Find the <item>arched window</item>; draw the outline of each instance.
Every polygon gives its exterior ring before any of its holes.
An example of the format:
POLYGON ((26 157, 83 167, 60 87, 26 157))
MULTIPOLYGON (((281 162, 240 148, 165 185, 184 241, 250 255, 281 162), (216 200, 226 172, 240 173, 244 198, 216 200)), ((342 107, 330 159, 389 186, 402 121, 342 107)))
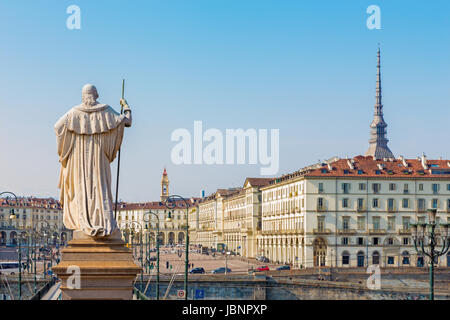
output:
POLYGON ((350 263, 350 255, 348 251, 344 251, 342 254, 342 265, 349 265, 350 263))
MULTIPOLYGON (((327 253, 327 246, 325 242, 322 238, 318 238, 314 240, 313 249, 313 256, 314 266, 325 266, 327 253)), ((304 245, 303 238, 302 240, 302 245, 304 245)))
POLYGON ((402 256, 402 264, 404 265, 408 265, 410 264, 410 260, 409 253, 408 251, 403 251, 402 256))
POLYGON ((379 262, 380 256, 378 251, 374 251, 372 254, 372 264, 379 264, 379 262))
POLYGON ((357 266, 360 267, 364 267, 364 252, 360 251, 357 254, 357 266))

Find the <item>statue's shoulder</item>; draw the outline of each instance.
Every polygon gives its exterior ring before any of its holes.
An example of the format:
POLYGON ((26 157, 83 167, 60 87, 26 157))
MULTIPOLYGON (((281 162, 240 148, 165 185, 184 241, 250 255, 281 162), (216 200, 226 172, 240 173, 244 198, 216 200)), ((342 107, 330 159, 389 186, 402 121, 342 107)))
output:
POLYGON ((68 130, 80 134, 89 134, 104 133, 116 128, 118 126, 124 121, 123 117, 107 104, 100 104, 92 108, 86 108, 81 105, 74 107, 65 114, 58 122, 61 125, 65 125, 68 130))

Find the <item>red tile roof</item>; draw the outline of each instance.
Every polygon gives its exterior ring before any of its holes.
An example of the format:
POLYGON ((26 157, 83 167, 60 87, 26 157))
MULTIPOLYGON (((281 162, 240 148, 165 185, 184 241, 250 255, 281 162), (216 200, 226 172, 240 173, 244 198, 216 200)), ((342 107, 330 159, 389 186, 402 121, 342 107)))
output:
POLYGON ((9 197, 0 198, 0 207, 12 207, 10 206, 19 207, 42 208, 61 210, 62 208, 59 202, 52 198, 47 198, 25 197, 18 197, 17 200, 13 197, 9 196, 9 197))
POLYGON ((257 187, 261 187, 269 184, 275 178, 248 178, 245 180, 249 182, 251 186, 257 187))
MULTIPOLYGON (((152 202, 134 203, 130 203, 122 202, 118 203, 118 211, 123 210, 137 210, 141 209, 148 210, 155 209, 153 210, 162 209, 168 209, 165 204, 164 202, 158 201, 154 201, 152 202)), ((176 203, 176 208, 179 209, 181 208, 185 208, 185 203, 181 200, 177 200, 176 203)), ((190 204, 190 199, 194 199, 194 205, 198 203, 200 200, 200 198, 190 198, 185 200, 189 202, 189 206, 192 206, 191 202, 190 204)))
POLYGON ((271 181, 270 184, 274 184, 295 178, 299 176, 310 177, 345 177, 396 178, 441 178, 450 179, 450 160, 433 160, 425 159, 424 163, 426 164, 425 169, 422 163, 422 158, 412 159, 404 159, 400 157, 396 159, 375 159, 371 156, 365 156, 359 155, 350 159, 338 159, 333 161, 316 164, 297 171, 291 174, 284 175, 271 181))

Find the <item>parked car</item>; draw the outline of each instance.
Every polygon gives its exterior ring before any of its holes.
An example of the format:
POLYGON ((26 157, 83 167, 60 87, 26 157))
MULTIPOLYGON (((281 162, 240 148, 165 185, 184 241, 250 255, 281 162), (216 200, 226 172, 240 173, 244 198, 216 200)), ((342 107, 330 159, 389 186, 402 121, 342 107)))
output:
POLYGON ((231 269, 223 267, 220 267, 212 271, 213 274, 220 274, 225 273, 225 269, 227 273, 230 273, 231 271, 231 269))
POLYGON ((280 266, 275 269, 279 271, 282 270, 289 270, 291 269, 289 265, 282 265, 284 266, 280 266))
POLYGON ((255 271, 268 271, 270 270, 268 266, 261 266, 257 268, 256 267, 255 271))
POLYGON ((189 272, 192 274, 204 274, 205 272, 204 268, 200 267, 197 267, 193 269, 189 272))
POLYGON ((268 258, 263 256, 259 256, 257 259, 258 261, 268 263, 269 261, 269 259, 268 258))
POLYGON ((53 276, 54 274, 52 270, 47 270, 46 273, 48 275, 53 276))

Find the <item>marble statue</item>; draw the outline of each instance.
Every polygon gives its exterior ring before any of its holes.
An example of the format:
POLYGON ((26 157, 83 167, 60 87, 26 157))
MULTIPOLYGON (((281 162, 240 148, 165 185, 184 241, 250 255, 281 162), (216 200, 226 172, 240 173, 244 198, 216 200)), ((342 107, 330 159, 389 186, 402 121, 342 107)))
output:
POLYGON ((110 164, 115 158, 121 146, 125 127, 130 127, 132 122, 131 111, 125 99, 121 99, 120 103, 124 110, 123 114, 119 114, 108 105, 97 102, 98 94, 96 87, 91 84, 86 84, 82 89, 82 103, 74 107, 56 122, 55 127, 57 139, 57 151, 61 165, 59 182, 60 194, 60 201, 63 206, 64 217, 63 221, 66 228, 80 232, 91 237, 106 237, 118 232, 118 227, 114 217, 114 201, 111 190, 111 175, 110 164))

